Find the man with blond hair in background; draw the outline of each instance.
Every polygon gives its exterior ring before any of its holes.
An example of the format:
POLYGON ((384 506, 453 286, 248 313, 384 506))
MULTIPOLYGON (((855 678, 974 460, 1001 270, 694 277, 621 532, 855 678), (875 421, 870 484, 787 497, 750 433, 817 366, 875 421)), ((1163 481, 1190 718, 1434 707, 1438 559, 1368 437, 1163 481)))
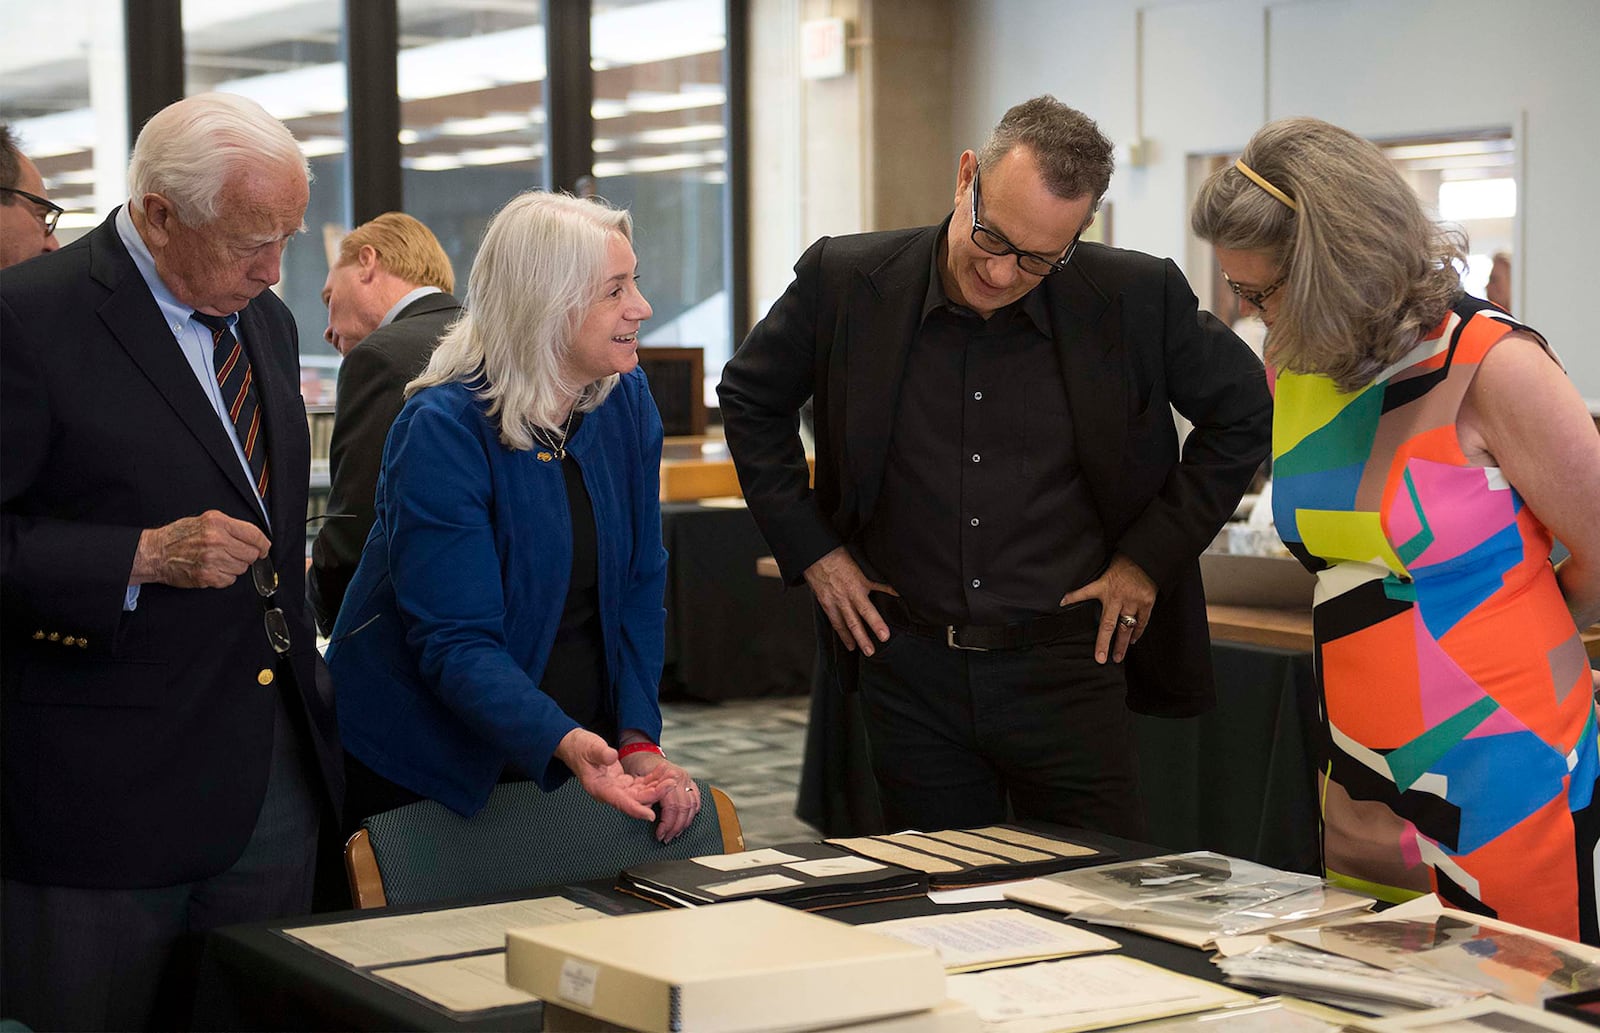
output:
POLYGON ((330 695, 319 689, 319 658, 303 598, 309 439, 299 388, 298 343, 291 313, 273 293, 285 247, 302 229, 309 191, 306 161, 289 130, 250 99, 212 92, 181 100, 152 116, 137 138, 129 169, 130 201, 69 247, 9 269, 0 283, 0 504, 0 725, 4 1013, 37 1029, 187 1028, 193 991, 191 947, 208 928, 309 912, 320 819, 339 810, 344 767, 330 695))
POLYGON ((308 597, 321 630, 330 633, 374 520, 374 496, 386 437, 404 402, 404 387, 426 367, 440 336, 460 314, 460 304, 452 295, 454 276, 449 259, 431 231, 414 217, 390 211, 360 226, 342 238, 338 258, 327 277, 322 296, 329 313, 325 338, 343 357, 336 389, 336 413, 330 448, 330 489, 327 518, 313 545, 313 561, 308 577, 308 597))

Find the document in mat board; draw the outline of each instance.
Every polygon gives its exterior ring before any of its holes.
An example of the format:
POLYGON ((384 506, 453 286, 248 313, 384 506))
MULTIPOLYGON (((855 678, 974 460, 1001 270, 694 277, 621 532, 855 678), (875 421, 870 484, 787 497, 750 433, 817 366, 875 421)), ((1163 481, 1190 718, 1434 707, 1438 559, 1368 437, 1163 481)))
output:
POLYGON ((369 971, 369 975, 400 987, 451 1012, 466 1013, 502 1007, 530 1004, 539 999, 505 983, 505 953, 501 951, 442 960, 377 968, 369 971))
POLYGON ((1436 898, 1424 896, 1377 915, 1276 934, 1281 939, 1389 969, 1417 969, 1487 991, 1503 999, 1536 1006, 1548 997, 1580 990, 1600 989, 1600 950, 1508 923, 1441 906, 1436 898))
POLYGON ((934 949, 948 972, 954 973, 1118 949, 1120 945, 1114 940, 1015 908, 993 908, 974 911, 947 913, 868 924, 860 927, 934 949))
POLYGON ((1098 955, 950 976, 947 982, 949 996, 974 1006, 986 1033, 1071 1033, 1210 1009, 1254 999, 1250 995, 1121 955, 1098 955))
POLYGON ((750 898, 764 898, 802 909, 817 909, 853 903, 918 896, 928 891, 928 877, 921 872, 865 858, 828 844, 812 842, 790 844, 738 854, 650 862, 633 866, 618 874, 617 888, 665 906, 687 906, 750 898))
POLYGON ((1008 826, 991 826, 973 829, 936 832, 905 832, 882 836, 839 838, 826 841, 860 855, 926 872, 934 889, 1021 879, 1108 859, 1116 855, 1105 849, 1008 826))
POLYGON ((282 930, 285 935, 358 968, 439 958, 503 948, 507 928, 589 920, 604 917, 602 913, 558 896, 382 917, 282 930))

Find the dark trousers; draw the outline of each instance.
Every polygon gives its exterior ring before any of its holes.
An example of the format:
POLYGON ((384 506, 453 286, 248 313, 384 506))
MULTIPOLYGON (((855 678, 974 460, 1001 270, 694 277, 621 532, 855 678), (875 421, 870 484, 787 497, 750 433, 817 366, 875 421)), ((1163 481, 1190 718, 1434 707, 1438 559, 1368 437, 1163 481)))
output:
POLYGON ((188 1026, 199 932, 224 925, 309 913, 317 847, 320 797, 309 752, 280 701, 274 727, 274 748, 267 790, 252 836, 239 859, 228 870, 202 881, 166 887, 124 890, 45 886, 4 879, 3 891, 3 990, 0 1011, 39 1030, 134 1030, 188 1026))
POLYGON ((944 642, 891 627, 891 638, 860 662, 859 684, 874 773, 889 831, 966 828, 1006 821, 1035 819, 1138 839, 1144 834, 1144 820, 1123 668, 1119 664, 1095 664, 1093 631, 1074 632, 1056 641, 1020 649, 981 652, 951 649, 944 642))

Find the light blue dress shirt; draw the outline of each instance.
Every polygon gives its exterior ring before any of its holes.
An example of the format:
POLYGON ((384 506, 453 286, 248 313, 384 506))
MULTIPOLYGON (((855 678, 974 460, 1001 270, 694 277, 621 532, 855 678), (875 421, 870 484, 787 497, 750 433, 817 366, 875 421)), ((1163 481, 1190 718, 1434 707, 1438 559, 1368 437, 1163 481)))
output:
MULTIPOLYGON (((134 225, 128 206, 124 205, 116 215, 116 227, 121 239, 158 306, 166 323, 205 396, 216 413, 234 448, 246 481, 254 488, 254 477, 223 398, 213 362, 213 339, 211 330, 193 318, 193 308, 180 302, 159 276, 154 258, 134 225)), ((135 610, 140 586, 129 585, 125 599, 125 610, 135 610)), ((236 312, 227 317, 229 328, 242 341, 238 316, 236 312)), ((256 497, 264 518, 267 519, 265 506, 257 492, 256 497)))

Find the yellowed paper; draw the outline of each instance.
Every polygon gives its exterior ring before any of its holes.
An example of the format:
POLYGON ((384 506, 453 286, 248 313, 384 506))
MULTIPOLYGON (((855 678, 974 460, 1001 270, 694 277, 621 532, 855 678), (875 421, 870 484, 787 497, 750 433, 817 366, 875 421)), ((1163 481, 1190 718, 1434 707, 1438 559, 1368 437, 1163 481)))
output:
POLYGON ((384 968, 373 970, 372 975, 401 987, 454 1012, 469 1012, 493 1008, 534 1003, 538 998, 505 984, 505 953, 501 952, 384 968))
POLYGON ((960 872, 962 867, 945 860, 897 846, 890 840, 873 837, 828 839, 827 842, 884 862, 932 874, 960 872))
POLYGON ((285 929, 284 934, 358 968, 433 959, 504 947, 507 928, 587 920, 603 917, 600 912, 557 896, 495 904, 356 920, 332 924, 285 929))

